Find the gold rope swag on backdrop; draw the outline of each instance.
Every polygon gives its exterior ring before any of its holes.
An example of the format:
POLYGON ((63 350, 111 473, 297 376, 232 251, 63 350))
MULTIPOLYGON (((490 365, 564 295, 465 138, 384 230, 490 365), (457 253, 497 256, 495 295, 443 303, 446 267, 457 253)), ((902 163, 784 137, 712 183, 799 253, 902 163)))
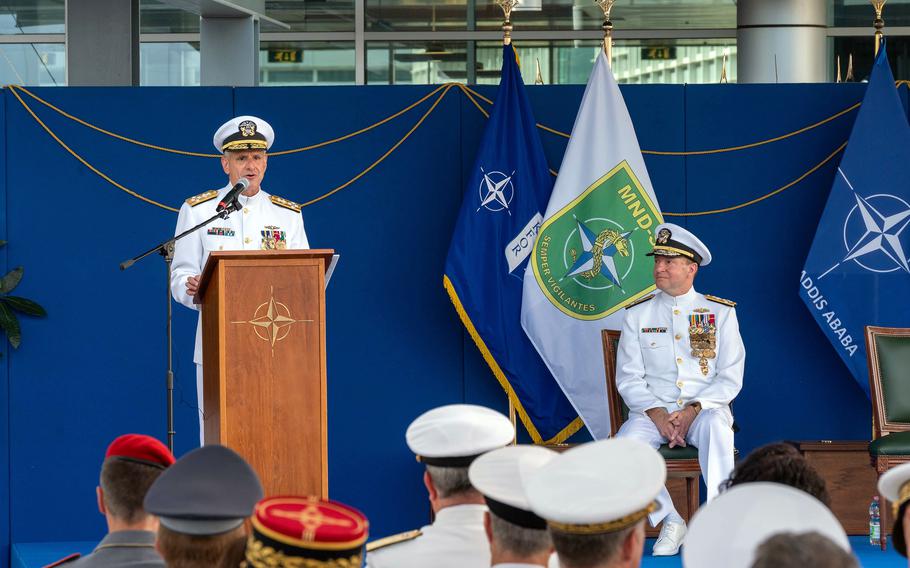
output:
MULTIPOLYGON (((493 104, 491 100, 469 87, 460 83, 445 83, 398 111, 372 124, 352 132, 311 145, 270 153, 269 156, 285 156, 324 147, 356 137, 400 117, 424 103, 438 93, 438 97, 415 123, 410 130, 376 160, 349 180, 302 204, 305 207, 323 200, 348 187, 371 171, 396 150, 416 131, 436 108, 450 90, 455 87, 488 119, 489 113, 478 101, 493 104)), ((92 130, 119 140, 146 148, 189 157, 220 158, 219 154, 202 153, 176 149, 137 140, 108 130, 68 113, 25 88, 17 85, 5 86, 34 120, 65 150, 91 171, 118 189, 149 204, 174 212, 179 210, 147 197, 119 183, 90 163, 63 141, 37 114, 21 96, 20 92, 64 117, 92 130)), ((772 138, 735 146, 703 150, 683 151, 642 150, 643 154, 663 156, 693 156, 717 154, 745 150, 787 139, 812 130, 839 118, 859 108, 860 102, 823 119, 801 128, 772 138)), ((823 160, 792 181, 757 198, 734 206, 704 211, 683 213, 663 212, 668 216, 698 216, 724 213, 752 205, 776 195, 797 184, 833 159, 846 145, 845 141, 823 160)), ((569 134, 539 123, 537 127, 546 132, 568 139, 569 134)), ((910 88, 910 81, 902 80, 895 83, 897 87, 904 86, 910 88)), ((555 176, 557 172, 550 167, 550 173, 555 176)))

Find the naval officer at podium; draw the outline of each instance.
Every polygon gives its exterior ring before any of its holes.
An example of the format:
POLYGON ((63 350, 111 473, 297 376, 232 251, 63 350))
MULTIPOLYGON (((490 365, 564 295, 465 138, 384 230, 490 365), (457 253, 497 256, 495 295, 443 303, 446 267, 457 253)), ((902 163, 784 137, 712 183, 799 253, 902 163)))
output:
MULTIPOLYGON (((180 233, 215 215, 217 208, 232 205, 224 202, 231 190, 245 181, 247 186, 237 197, 238 209, 226 219, 221 219, 176 242, 170 287, 173 298, 189 308, 199 310, 193 299, 198 290, 200 274, 211 251, 232 250, 305 249, 309 246, 303 223, 300 205, 284 198, 266 193, 261 187, 268 161, 267 151, 274 141, 274 131, 268 123, 254 116, 239 116, 223 124, 214 135, 213 142, 217 150, 222 153, 221 165, 228 178, 227 184, 220 189, 207 191, 187 199, 180 209, 175 234, 180 233)), ((194 357, 197 373, 197 391, 200 416, 200 443, 204 443, 201 320, 201 313, 196 332, 194 357)))

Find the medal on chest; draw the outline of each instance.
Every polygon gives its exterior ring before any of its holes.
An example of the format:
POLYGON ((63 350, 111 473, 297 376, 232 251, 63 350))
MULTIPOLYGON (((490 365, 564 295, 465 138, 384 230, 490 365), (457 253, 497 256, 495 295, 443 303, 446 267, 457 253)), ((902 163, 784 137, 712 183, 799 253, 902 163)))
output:
POLYGON ((708 376, 708 359, 714 359, 716 356, 716 327, 715 314, 711 313, 694 313, 689 315, 689 335, 692 356, 697 357, 699 361, 700 370, 704 376, 708 376))
POLYGON ((261 245, 261 249, 266 250, 282 250, 287 248, 286 236, 286 232, 280 229, 280 227, 270 225, 265 227, 265 229, 261 231, 262 238, 261 245))

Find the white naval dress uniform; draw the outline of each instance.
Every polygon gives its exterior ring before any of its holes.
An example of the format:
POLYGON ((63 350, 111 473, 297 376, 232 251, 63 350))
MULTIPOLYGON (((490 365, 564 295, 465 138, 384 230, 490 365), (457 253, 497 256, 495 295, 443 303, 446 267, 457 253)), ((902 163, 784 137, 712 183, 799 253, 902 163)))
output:
MULTIPOLYGON (((717 495, 719 484, 728 478, 734 466, 734 438, 732 428, 733 420, 729 405, 742 388, 745 354, 734 307, 710 299, 692 289, 685 294, 675 297, 658 291, 652 299, 631 307, 626 312, 617 355, 616 383, 619 391, 630 411, 629 418, 621 427, 616 436, 636 438, 656 448, 667 441, 644 411, 661 406, 671 413, 698 401, 703 407, 688 430, 686 441, 698 448, 699 461, 706 484, 708 501, 717 495), (707 318, 713 315, 716 327, 716 358, 707 360, 708 373, 703 375, 698 357, 693 356, 689 338, 690 316, 707 318)), ((668 492, 664 487, 656 500, 662 506, 648 517, 655 527, 674 509, 668 492)))
MULTIPOLYGON (((176 242, 170 286, 173 299, 192 309, 199 310, 198 305, 193 303, 193 296, 188 295, 185 284, 188 277, 200 275, 211 250, 263 250, 266 234, 274 235, 284 233, 285 249, 308 249, 309 245, 304 228, 302 214, 291 209, 274 204, 269 194, 261 189, 250 197, 240 195, 238 199, 243 208, 234 212, 226 219, 220 219, 176 242)), ((179 212, 175 235, 189 229, 214 215, 219 201, 232 188, 230 184, 218 190, 216 197, 193 206, 185 201, 179 212)), ((203 410, 201 313, 197 325, 193 360, 197 370, 197 391, 200 416, 200 443, 204 443, 202 426, 203 410)))
POLYGON ((472 504, 446 507, 438 512, 433 523, 420 529, 422 534, 417 538, 375 550, 367 555, 366 564, 368 568, 490 568, 491 554, 483 523, 484 514, 487 510, 486 505, 472 504))

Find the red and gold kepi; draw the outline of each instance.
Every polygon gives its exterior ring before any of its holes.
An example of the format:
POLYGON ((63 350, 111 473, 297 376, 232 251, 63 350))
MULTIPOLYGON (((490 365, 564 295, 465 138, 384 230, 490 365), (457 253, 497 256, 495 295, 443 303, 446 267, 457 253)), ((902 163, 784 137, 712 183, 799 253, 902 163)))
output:
POLYGON ((249 538, 246 554, 247 567, 256 568, 272 568, 278 566, 318 566, 328 568, 351 568, 361 566, 364 545, 368 536, 368 521, 361 512, 340 502, 312 497, 280 496, 265 498, 257 504, 252 520, 253 531, 249 538))

